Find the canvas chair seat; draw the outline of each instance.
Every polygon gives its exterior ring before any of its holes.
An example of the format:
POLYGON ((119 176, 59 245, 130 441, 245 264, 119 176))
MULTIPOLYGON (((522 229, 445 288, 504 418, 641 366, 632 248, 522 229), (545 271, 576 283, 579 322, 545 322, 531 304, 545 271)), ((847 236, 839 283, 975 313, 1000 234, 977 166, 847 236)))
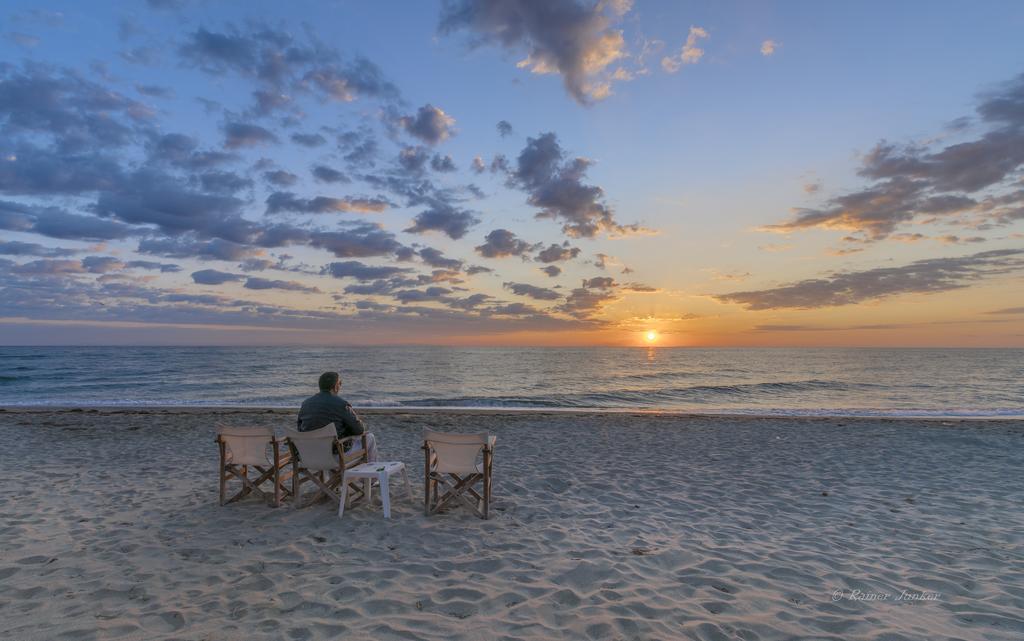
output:
POLYGON ((301 459, 303 467, 311 471, 324 471, 338 468, 338 459, 334 451, 337 435, 336 426, 332 423, 319 429, 302 432, 290 429, 285 431, 288 439, 296 448, 301 459))
MULTIPOLYGON (((309 506, 323 499, 332 500, 340 504, 342 497, 340 490, 345 470, 368 462, 367 434, 338 439, 335 425, 331 423, 321 428, 304 432, 286 429, 286 439, 292 458, 292 485, 293 505, 296 509, 309 506), (309 483, 317 488, 310 498, 302 496, 301 492, 303 483, 309 483), (352 447, 355 443, 360 447, 352 447)), ((353 481, 349 486, 346 499, 349 505, 368 498, 367 485, 353 481)))
POLYGON ((427 516, 437 512, 458 497, 473 509, 477 515, 485 519, 489 518, 489 508, 491 500, 491 477, 493 453, 496 437, 485 434, 455 434, 424 430, 425 470, 424 474, 425 486, 424 511, 427 516), (482 491, 478 492, 475 486, 483 484, 482 491))
POLYGON ((219 475, 220 479, 220 505, 232 503, 252 494, 271 501, 275 507, 279 505, 288 492, 284 484, 290 475, 283 469, 290 461, 290 456, 281 450, 282 442, 276 438, 271 427, 244 427, 219 425, 217 429, 216 441, 219 445, 220 455, 219 475), (232 479, 240 481, 242 486, 239 492, 229 498, 227 494, 227 484, 232 479), (269 493, 263 486, 267 483, 273 483, 273 492, 269 493))
POLYGON ((269 444, 268 437, 273 439, 274 435, 272 428, 223 426, 218 428, 218 435, 225 439, 227 447, 226 460, 237 465, 260 465, 273 463, 272 456, 268 455, 267 448, 269 444))

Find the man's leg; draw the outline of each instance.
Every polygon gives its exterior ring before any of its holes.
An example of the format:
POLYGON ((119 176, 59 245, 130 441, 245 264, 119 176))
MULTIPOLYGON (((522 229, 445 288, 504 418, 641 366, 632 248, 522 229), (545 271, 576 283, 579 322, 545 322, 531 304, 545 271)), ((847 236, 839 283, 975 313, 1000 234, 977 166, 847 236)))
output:
POLYGON ((376 441, 374 434, 368 432, 367 436, 368 460, 370 462, 377 462, 379 458, 376 441))
MULTIPOLYGON (((366 433, 367 451, 368 462, 375 462, 379 460, 379 456, 375 436, 371 433, 366 433)), ((352 447, 351 452, 355 452, 362 449, 361 443, 359 440, 355 440, 352 447)))

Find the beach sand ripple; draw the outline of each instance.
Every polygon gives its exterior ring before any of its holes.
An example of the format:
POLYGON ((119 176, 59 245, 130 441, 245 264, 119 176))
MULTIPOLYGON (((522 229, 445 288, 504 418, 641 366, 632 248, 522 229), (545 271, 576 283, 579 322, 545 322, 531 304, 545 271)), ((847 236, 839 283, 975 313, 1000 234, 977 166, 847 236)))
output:
POLYGON ((218 507, 212 423, 288 427, 293 416, 280 410, 99 410, 95 411, 15 410, 0 412, 2 483, 0 487, 0 628, 11 639, 164 639, 245 640, 392 639, 460 641, 507 639, 873 639, 982 639, 1020 641, 1024 634, 1024 423, 861 419, 776 419, 657 415, 484 412, 375 412, 366 417, 387 458, 406 460, 418 499, 411 505, 396 483, 393 520, 384 521, 379 505, 355 507, 341 520, 327 503, 300 511, 270 508, 253 499, 218 507), (497 433, 493 518, 483 522, 461 507, 430 518, 422 516, 422 428, 497 433))

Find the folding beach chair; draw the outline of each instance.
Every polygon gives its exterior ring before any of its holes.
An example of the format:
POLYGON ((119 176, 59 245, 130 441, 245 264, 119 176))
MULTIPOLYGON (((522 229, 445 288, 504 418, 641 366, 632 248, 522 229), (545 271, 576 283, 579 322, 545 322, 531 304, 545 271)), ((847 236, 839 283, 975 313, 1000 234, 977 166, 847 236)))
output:
POLYGON ((423 448, 425 455, 425 484, 424 512, 427 516, 438 511, 455 498, 465 501, 480 518, 488 519, 492 484, 491 480, 492 460, 496 437, 485 434, 453 434, 425 430, 423 448), (475 486, 482 483, 482 491, 478 492, 475 486), (482 460, 478 463, 479 456, 482 460))
POLYGON ((284 484, 290 474, 284 468, 290 461, 290 455, 281 451, 281 441, 275 437, 271 427, 247 427, 217 426, 216 440, 220 452, 219 475, 219 495, 221 506, 237 501, 253 493, 265 500, 270 500, 275 507, 280 506, 282 499, 289 493, 284 484), (227 498, 227 484, 232 477, 241 481, 242 488, 231 497, 227 498), (272 496, 262 488, 267 482, 272 483, 273 491, 272 496), (268 444, 270 448, 269 455, 267 450, 268 444))
MULTIPOLYGON (((296 509, 309 506, 325 498, 340 504, 340 487, 346 469, 368 462, 367 434, 339 439, 333 422, 322 428, 305 432, 286 430, 287 440, 291 455, 292 469, 292 487, 293 505, 296 509), (312 483, 317 491, 307 498, 302 496, 303 483, 312 483), (346 445, 351 451, 345 451, 346 445)), ((347 493, 348 505, 368 497, 369 482, 359 483, 352 481, 347 493)))

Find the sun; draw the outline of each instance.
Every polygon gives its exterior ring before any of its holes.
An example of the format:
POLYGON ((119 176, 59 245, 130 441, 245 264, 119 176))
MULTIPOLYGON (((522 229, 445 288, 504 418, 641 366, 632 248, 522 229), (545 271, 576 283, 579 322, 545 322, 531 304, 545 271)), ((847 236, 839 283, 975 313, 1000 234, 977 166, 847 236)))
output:
POLYGON ((654 343, 658 338, 658 333, 654 330, 648 330, 644 336, 646 342, 650 343, 654 343))

